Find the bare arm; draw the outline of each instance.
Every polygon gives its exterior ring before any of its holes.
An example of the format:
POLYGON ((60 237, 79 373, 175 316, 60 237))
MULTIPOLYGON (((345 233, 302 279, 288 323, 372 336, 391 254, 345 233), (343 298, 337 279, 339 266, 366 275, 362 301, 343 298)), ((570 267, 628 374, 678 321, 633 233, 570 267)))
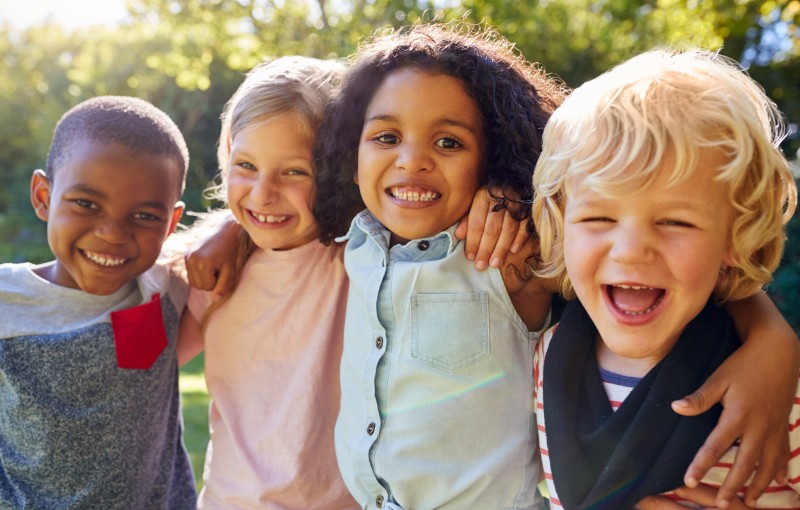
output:
POLYGON ((719 423, 709 436, 685 474, 685 484, 694 488, 705 474, 739 437, 740 443, 735 462, 717 495, 717 506, 723 509, 755 470, 755 475, 745 497, 745 503, 751 506, 774 477, 781 481, 785 477, 788 454, 787 422, 794 396, 800 364, 800 347, 793 331, 772 302, 763 292, 750 298, 729 304, 728 308, 744 343, 696 392, 673 404, 673 409, 681 415, 698 415, 719 401, 724 407, 719 423))
POLYGON ((237 241, 241 228, 239 224, 227 209, 214 212, 204 220, 203 231, 202 235, 198 235, 200 240, 192 245, 186 254, 186 268, 190 285, 201 290, 212 290, 216 299, 235 286, 235 261, 237 241))
POLYGON ((181 316, 177 347, 178 365, 182 366, 203 351, 204 347, 204 342, 199 323, 186 306, 181 316))

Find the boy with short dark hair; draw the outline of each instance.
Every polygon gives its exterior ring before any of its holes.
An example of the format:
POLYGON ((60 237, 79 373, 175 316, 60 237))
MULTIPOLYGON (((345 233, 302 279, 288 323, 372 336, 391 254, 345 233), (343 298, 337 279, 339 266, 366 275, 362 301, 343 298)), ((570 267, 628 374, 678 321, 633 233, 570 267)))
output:
POLYGON ((184 209, 182 197, 189 156, 181 133, 167 115, 146 101, 128 97, 105 96, 87 100, 67 112, 56 126, 48 158, 47 173, 36 169, 31 180, 31 200, 37 216, 47 223, 47 238, 56 260, 43 264, 0 264, 0 361, 0 508, 69 509, 188 509, 196 507, 195 481, 183 442, 175 349, 179 317, 185 301, 186 287, 156 263, 164 241, 175 229, 184 209))

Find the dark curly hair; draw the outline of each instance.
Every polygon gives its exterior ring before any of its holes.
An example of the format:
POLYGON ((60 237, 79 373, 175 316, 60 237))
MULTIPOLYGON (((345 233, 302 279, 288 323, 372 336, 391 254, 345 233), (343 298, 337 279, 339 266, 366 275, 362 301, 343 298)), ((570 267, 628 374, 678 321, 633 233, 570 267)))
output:
POLYGON ((520 220, 529 220, 533 170, 541 150, 542 131, 551 114, 564 98, 567 89, 562 82, 546 75, 542 69, 525 61, 508 40, 492 30, 457 23, 417 25, 376 35, 361 45, 353 57, 341 87, 327 107, 314 150, 317 192, 313 213, 320 227, 320 239, 326 243, 345 233, 352 219, 364 206, 358 188, 353 181, 357 167, 358 147, 367 108, 375 93, 389 74, 398 69, 413 67, 430 73, 442 73, 459 79, 476 103, 482 116, 486 143, 485 170, 482 185, 487 185, 502 208, 509 202, 523 202, 526 206, 511 208, 520 220), (502 197, 503 191, 513 191, 516 197, 502 197))
POLYGON ((171 158, 179 164, 180 191, 183 192, 189 157, 185 140, 179 129, 166 113, 145 100, 127 96, 99 96, 82 102, 65 113, 57 123, 49 151, 46 170, 49 177, 54 178, 58 168, 72 155, 76 142, 90 140, 103 143, 117 143, 131 151, 171 158))

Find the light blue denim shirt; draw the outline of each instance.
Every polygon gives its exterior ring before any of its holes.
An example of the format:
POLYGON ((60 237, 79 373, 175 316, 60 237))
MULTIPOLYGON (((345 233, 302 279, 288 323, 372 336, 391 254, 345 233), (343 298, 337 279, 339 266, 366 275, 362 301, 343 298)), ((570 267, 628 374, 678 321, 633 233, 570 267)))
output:
POLYGON ((543 507, 536 490, 538 463, 535 457, 537 436, 532 405, 533 380, 532 373, 533 349, 540 333, 529 333, 513 307, 498 269, 478 272, 465 257, 462 243, 454 239, 454 227, 433 237, 389 247, 389 232, 366 210, 356 217, 346 238, 345 264, 350 280, 341 373, 342 399, 335 437, 338 462, 348 488, 364 508, 403 509, 530 509, 543 507))

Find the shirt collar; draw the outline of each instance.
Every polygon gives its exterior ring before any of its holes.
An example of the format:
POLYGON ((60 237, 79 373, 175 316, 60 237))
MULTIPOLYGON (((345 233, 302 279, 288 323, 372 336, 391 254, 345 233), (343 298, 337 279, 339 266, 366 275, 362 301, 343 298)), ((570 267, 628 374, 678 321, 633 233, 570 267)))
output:
MULTIPOLYGON (((343 242, 356 237, 361 236, 370 237, 388 250, 390 237, 390 233, 369 210, 365 210, 356 215, 351 224, 349 231, 343 236, 336 238, 336 242, 343 242)), ((420 250, 422 246, 431 246, 444 244, 444 252, 448 255, 455 250, 459 242, 454 233, 458 223, 456 223, 445 230, 435 235, 424 238, 412 240, 402 245, 396 245, 402 249, 411 249, 420 250)), ((427 248, 421 251, 425 251, 429 248, 427 248)))

